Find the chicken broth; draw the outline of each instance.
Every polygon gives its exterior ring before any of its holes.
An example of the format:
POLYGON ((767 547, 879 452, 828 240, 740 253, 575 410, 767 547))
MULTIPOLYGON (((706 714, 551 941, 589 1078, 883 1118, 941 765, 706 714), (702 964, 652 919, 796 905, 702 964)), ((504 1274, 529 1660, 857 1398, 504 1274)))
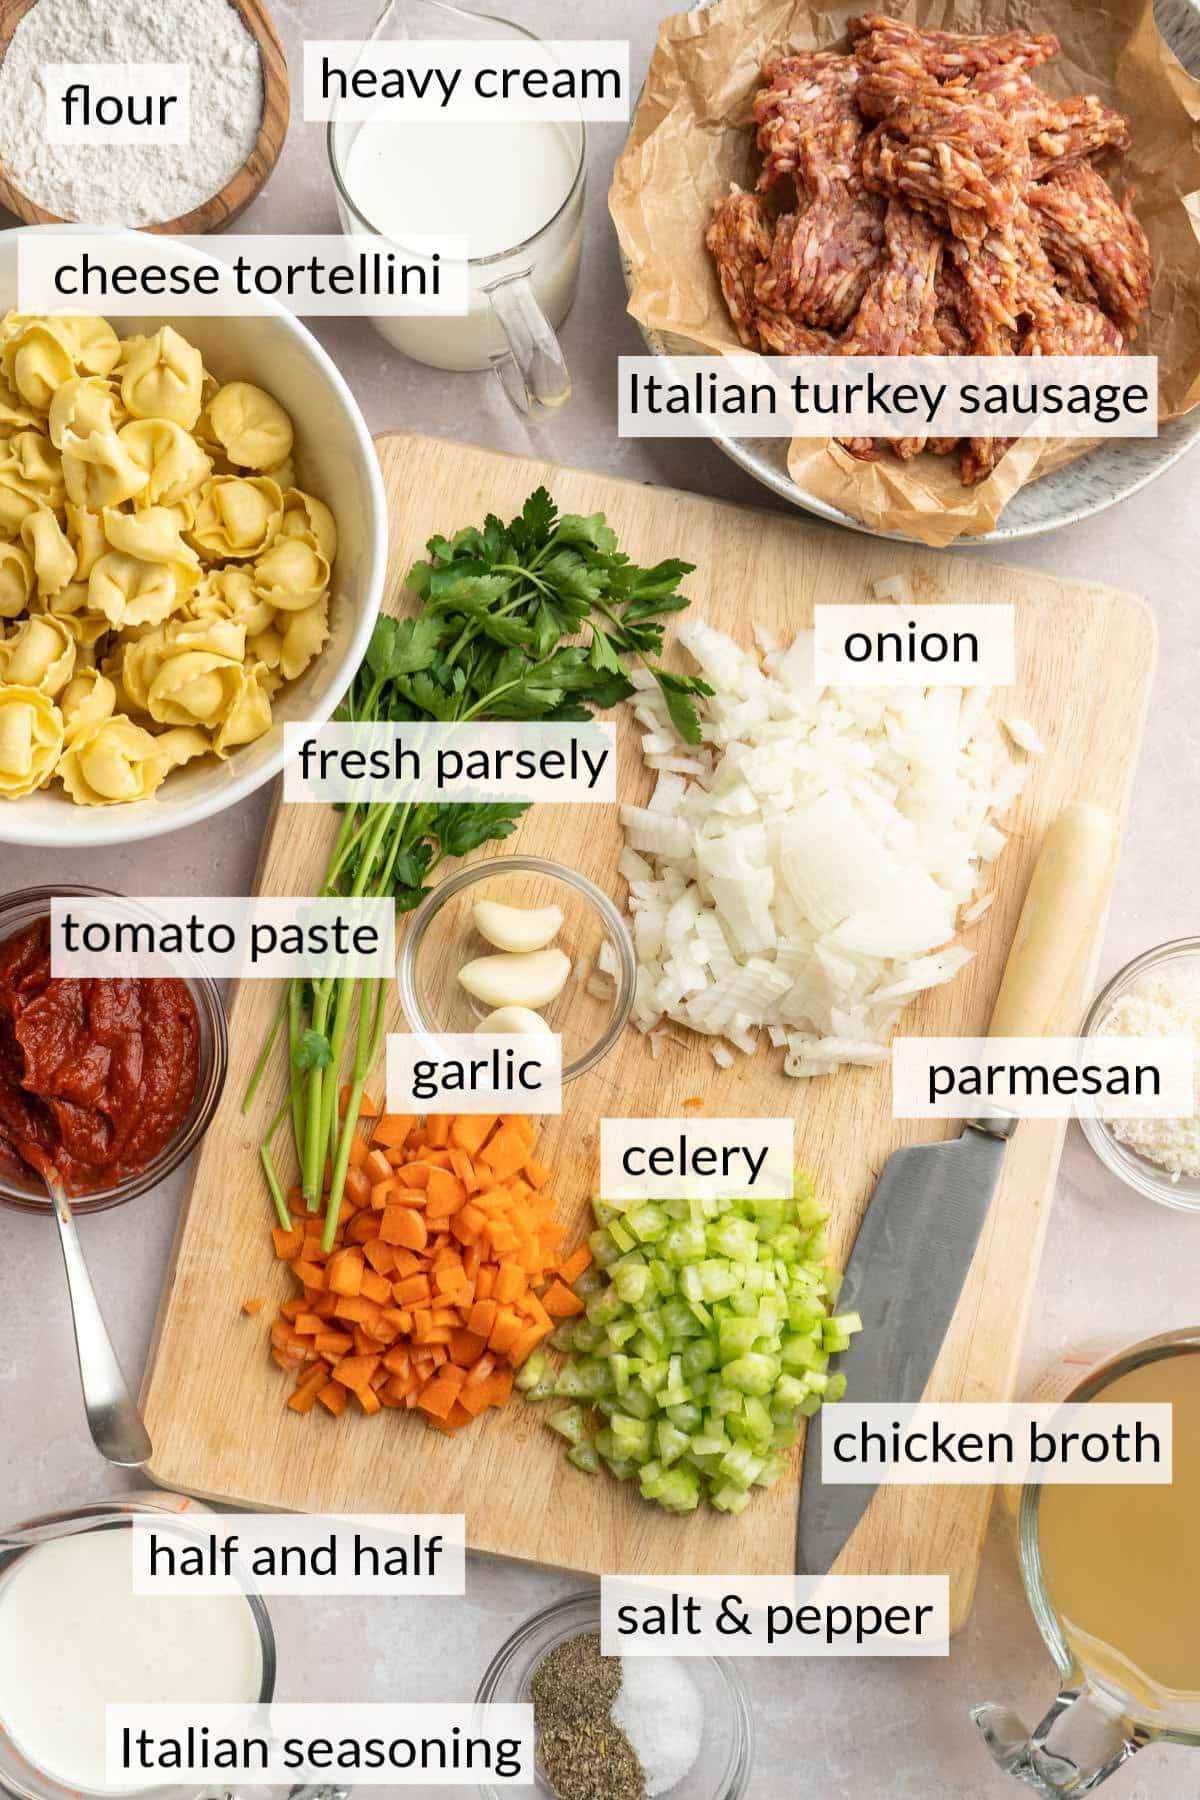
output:
POLYGON ((1173 1696, 1200 1702, 1200 1564, 1194 1554, 1195 1525, 1200 1512, 1200 1351, 1164 1355, 1117 1378, 1091 1399, 1108 1403, 1173 1403, 1173 1482, 1169 1485, 1049 1485, 1041 1490, 1037 1536, 1047 1592, 1073 1654, 1087 1673, 1107 1688, 1116 1688, 1144 1713, 1162 1710, 1173 1696))

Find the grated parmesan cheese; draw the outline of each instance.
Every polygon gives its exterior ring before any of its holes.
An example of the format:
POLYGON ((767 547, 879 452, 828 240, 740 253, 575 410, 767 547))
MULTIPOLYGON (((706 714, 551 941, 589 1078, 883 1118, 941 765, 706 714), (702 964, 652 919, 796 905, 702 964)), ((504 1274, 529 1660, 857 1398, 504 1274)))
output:
MULTIPOLYGON (((1154 975, 1136 983, 1116 1000, 1097 1030, 1099 1035, 1162 1037, 1192 1036, 1200 1052, 1200 987, 1194 979, 1174 989, 1164 975, 1154 975)), ((1106 1120, 1108 1130, 1120 1143, 1168 1173, 1174 1179, 1200 1176, 1200 1079, 1198 1075, 1193 1114, 1183 1118, 1127 1118, 1106 1120)))

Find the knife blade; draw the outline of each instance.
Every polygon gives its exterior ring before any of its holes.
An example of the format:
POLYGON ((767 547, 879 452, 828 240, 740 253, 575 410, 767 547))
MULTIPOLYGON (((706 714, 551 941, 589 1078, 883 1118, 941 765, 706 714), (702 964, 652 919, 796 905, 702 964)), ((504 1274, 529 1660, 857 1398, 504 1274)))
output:
MULTIPOLYGON (((953 1317, 1001 1176, 1006 1145, 1017 1120, 1006 1117, 968 1121, 960 1138, 899 1149, 888 1158, 874 1190, 848 1262, 838 1308, 860 1312, 864 1327, 837 1361, 847 1380, 847 1397, 857 1403, 914 1404, 921 1399, 953 1317)), ((989 1036, 1043 1036, 1106 897, 1116 838, 1114 820, 1099 807, 1077 803, 1058 816, 1047 830, 1029 886, 992 1015, 989 1036)), ((831 1566, 865 1512, 875 1490, 872 1484, 823 1485, 821 1477, 826 1410, 811 1422, 803 1462, 795 1563, 799 1573, 822 1574, 831 1566)))

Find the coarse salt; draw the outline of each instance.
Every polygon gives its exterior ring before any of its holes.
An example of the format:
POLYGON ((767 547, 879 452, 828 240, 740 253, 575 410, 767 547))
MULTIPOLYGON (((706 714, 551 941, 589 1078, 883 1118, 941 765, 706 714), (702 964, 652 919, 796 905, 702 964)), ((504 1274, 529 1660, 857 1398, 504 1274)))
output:
POLYGON ((695 1764, 701 1748, 704 1723, 703 1703, 695 1682, 679 1659, 637 1656, 621 1658, 621 1685, 612 1709, 613 1720, 624 1733, 641 1766, 650 1800, 669 1794, 695 1764))

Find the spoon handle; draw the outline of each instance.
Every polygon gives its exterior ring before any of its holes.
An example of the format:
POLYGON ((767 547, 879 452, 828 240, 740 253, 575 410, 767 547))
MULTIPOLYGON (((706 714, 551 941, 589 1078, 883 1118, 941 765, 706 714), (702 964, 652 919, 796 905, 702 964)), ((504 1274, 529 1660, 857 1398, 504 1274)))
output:
POLYGON ((45 1180, 52 1199, 64 1259, 87 1422, 95 1445, 109 1462, 124 1467, 139 1467, 150 1461, 152 1445, 123 1376, 87 1270, 68 1199, 57 1179, 49 1175, 45 1180))

